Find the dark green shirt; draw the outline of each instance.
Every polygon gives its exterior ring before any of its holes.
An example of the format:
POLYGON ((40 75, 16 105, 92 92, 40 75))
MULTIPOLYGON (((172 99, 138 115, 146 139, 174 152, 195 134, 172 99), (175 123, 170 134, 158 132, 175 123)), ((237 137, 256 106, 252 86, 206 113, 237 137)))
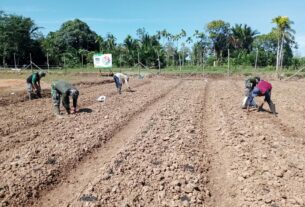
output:
POLYGON ((38 73, 34 73, 27 78, 27 83, 35 84, 39 83, 40 79, 40 77, 38 73))
MULTIPOLYGON (((53 81, 52 86, 52 90, 56 90, 61 96, 62 94, 62 100, 63 104, 66 109, 69 109, 70 107, 69 95, 70 89, 74 89, 77 90, 76 88, 69 83, 65 81, 61 80, 57 80, 59 81, 53 81)), ((77 105, 77 98, 79 97, 75 96, 77 97, 73 97, 73 106, 76 107, 77 105)))
POLYGON ((61 80, 57 80, 59 81, 53 81, 52 86, 53 87, 61 94, 67 93, 69 90, 70 89, 74 88, 75 90, 75 87, 74 87, 69 83, 65 81, 61 80))

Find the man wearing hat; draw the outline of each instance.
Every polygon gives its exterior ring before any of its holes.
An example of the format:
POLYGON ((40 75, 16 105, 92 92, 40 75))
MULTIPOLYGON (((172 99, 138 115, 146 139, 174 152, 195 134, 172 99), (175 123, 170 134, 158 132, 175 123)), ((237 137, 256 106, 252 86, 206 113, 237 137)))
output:
POLYGON ((62 80, 57 80, 59 81, 53 81, 51 87, 51 92, 54 109, 54 113, 57 115, 60 115, 60 99, 62 99, 62 103, 68 114, 77 112, 77 102, 79 94, 79 91, 73 86, 67 82, 62 80), (72 111, 70 107, 70 102, 69 98, 71 95, 73 102, 73 106, 72 111))
POLYGON ((119 94, 121 94, 121 91, 123 83, 127 85, 125 86, 127 86, 129 90, 131 90, 129 84, 128 85, 129 79, 130 78, 126 75, 122 73, 117 73, 113 75, 113 76, 117 90, 118 90, 119 94))
POLYGON ((41 98, 41 91, 40 80, 43 76, 44 78, 46 74, 44 71, 40 71, 32 74, 26 79, 27 87, 27 91, 29 98, 30 101, 32 98, 33 93, 35 93, 38 98, 41 98))

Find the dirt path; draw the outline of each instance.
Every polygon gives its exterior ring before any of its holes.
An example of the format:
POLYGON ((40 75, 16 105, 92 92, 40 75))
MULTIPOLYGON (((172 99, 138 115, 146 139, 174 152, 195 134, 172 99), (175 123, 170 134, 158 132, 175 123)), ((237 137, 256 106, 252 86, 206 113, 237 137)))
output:
MULTIPOLYGON (((229 80, 227 81, 221 80, 210 83, 207 95, 206 107, 208 131, 206 142, 208 144, 207 151, 211 160, 209 178, 210 182, 209 187, 212 197, 207 201, 208 206, 304 206, 305 193, 304 164, 305 160, 303 154, 305 147, 302 143, 304 139, 304 133, 299 132, 287 124, 283 124, 285 119, 289 118, 291 122, 293 118, 300 117, 297 113, 292 113, 287 117, 286 113, 281 114, 282 104, 288 100, 278 98, 277 94, 277 90, 282 91, 283 88, 275 83, 274 100, 278 107, 279 116, 275 117, 268 113, 261 113, 253 112, 249 114, 239 108, 241 100, 234 98, 239 96, 239 89, 242 88, 242 83, 236 84, 229 80), (227 88, 231 88, 230 93, 223 93, 227 88)), ((290 100, 292 108, 295 102, 290 100)))
POLYGON ((47 99, 8 105, 0 109, 1 122, 0 141, 0 204, 4 206, 158 206, 258 207, 305 207, 305 133, 304 129, 305 117, 305 98, 302 94, 305 82, 284 82, 272 81, 273 87, 272 98, 277 107, 278 118, 267 112, 255 112, 248 113, 240 109, 243 87, 243 80, 221 78, 182 80, 170 78, 165 79, 158 77, 146 81, 136 80, 132 82, 135 93, 123 92, 122 96, 116 93, 113 84, 80 86, 83 92, 81 106, 87 109, 85 112, 69 116, 63 119, 55 119, 50 112, 52 108, 47 99), (99 103, 94 100, 100 95, 107 95, 106 103, 99 103), (48 113, 44 113, 46 107, 48 113))
POLYGON ((71 206, 190 206, 202 206, 204 202, 204 197, 209 195, 206 185, 207 180, 206 176, 206 159, 202 151, 204 145, 203 141, 201 123, 202 125, 202 100, 205 83, 202 79, 201 81, 186 81, 169 95, 154 112, 148 121, 145 120, 139 130, 125 146, 123 150, 117 153, 103 168, 100 175, 84 189, 71 202, 71 206), (193 91, 191 96, 187 91, 193 91))
MULTIPOLYGON (((80 197, 80 193, 86 188, 97 181, 103 173, 104 168, 103 167, 113 159, 116 155, 125 150, 126 143, 130 142, 135 136, 139 131, 142 126, 150 120, 152 114, 157 112, 162 104, 169 101, 169 99, 173 98, 173 92, 169 90, 169 94, 164 94, 164 97, 154 102, 149 106, 142 112, 134 117, 118 132, 103 146, 93 153, 87 158, 83 162, 70 172, 67 178, 60 185, 50 192, 46 192, 44 196, 42 195, 38 203, 34 206, 69 206, 70 203, 80 197)), ((175 88, 176 94, 180 87, 175 88)))
MULTIPOLYGON (((0 108, 0 115, 4 121, 0 121, 0 135, 5 136, 9 135, 18 131, 19 133, 22 129, 26 131, 31 127, 35 127, 38 125, 43 123, 47 125, 49 121, 53 120, 54 116, 52 110, 51 98, 44 98, 31 101, 21 102, 16 103, 7 105, 0 108)), ((113 84, 103 84, 99 85, 94 85, 90 87, 87 85, 82 85, 78 87, 79 91, 81 92, 78 104, 80 108, 87 108, 96 102, 97 96, 104 95, 110 97, 117 95, 117 93, 113 84)), ((131 85, 132 87, 137 88, 150 83, 150 80, 134 80, 131 85)), ((8 136, 11 141, 10 136, 8 136)))
MULTIPOLYGON (((164 81, 160 80, 135 88, 136 92, 130 93, 125 92, 121 95, 117 95, 106 100, 106 103, 102 104, 97 102, 91 106, 92 113, 81 113, 61 119, 52 120, 48 125, 42 123, 34 128, 27 131, 24 135, 16 134, 10 138, 13 140, 22 139, 26 140, 25 144, 14 146, 7 151, 7 150, 1 152, 0 157, 2 161, 0 165, 0 179, 1 181, 0 186, 3 186, 5 196, 1 199, 3 203, 11 203, 15 205, 26 200, 30 201, 30 198, 36 198, 41 190, 51 187, 65 177, 65 172, 78 164, 80 160, 95 149, 100 147, 105 143, 110 140, 113 135, 119 128, 127 123, 131 117, 145 109, 147 106, 161 97, 177 85, 177 81, 164 81), (150 96, 146 95, 148 90, 150 90, 150 96), (162 88, 157 86, 163 84, 162 88), (29 139, 34 135, 33 139, 29 139)), ((97 90, 96 95, 100 93, 97 90)))

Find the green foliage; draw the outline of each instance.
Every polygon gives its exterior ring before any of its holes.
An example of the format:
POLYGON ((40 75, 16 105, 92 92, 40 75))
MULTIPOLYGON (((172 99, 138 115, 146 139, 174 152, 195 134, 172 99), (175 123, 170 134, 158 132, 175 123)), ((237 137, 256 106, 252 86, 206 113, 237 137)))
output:
POLYGON ((39 32, 39 28, 30 18, 14 15, 10 15, 0 11, 0 58, 3 65, 14 65, 14 53, 18 65, 28 64, 30 54, 32 54, 33 61, 37 64, 42 64, 46 65, 47 56, 50 64, 69 68, 92 67, 94 53, 111 53, 113 57, 113 65, 120 67, 134 67, 139 63, 142 67, 157 68, 170 66, 174 68, 190 65, 192 67, 198 66, 202 67, 209 66, 214 67, 214 64, 221 67, 227 65, 228 55, 228 50, 230 50, 230 60, 231 64, 237 70, 238 66, 249 67, 253 67, 257 62, 257 67, 273 67, 277 65, 288 68, 290 66, 295 69, 305 65, 305 61, 301 58, 293 57, 292 49, 297 47, 294 38, 294 32, 291 26, 293 23, 288 17, 278 16, 272 20, 276 27, 272 29, 270 33, 258 35, 258 32, 245 24, 237 24, 231 27, 230 24, 222 20, 217 20, 209 22, 206 27, 206 31, 202 31, 196 30, 193 35, 187 36, 186 30, 182 30, 175 34, 171 34, 165 29, 157 31, 155 35, 149 35, 144 28, 137 29, 137 37, 127 36, 121 44, 117 43, 117 39, 113 34, 109 33, 104 36, 99 35, 92 31, 86 23, 78 19, 64 22, 58 30, 50 33, 45 37, 39 32))
POLYGON ((234 49, 238 50, 242 49, 240 50, 246 51, 246 53, 250 53, 252 50, 252 46, 255 36, 259 33, 255 30, 252 30, 251 27, 246 26, 248 25, 237 24, 231 29, 232 33, 229 39, 230 44, 232 45, 234 49))
POLYGON ((88 51, 95 51, 101 48, 102 41, 100 37, 96 33, 91 30, 87 24, 78 19, 73 20, 65 22, 58 31, 54 32, 50 32, 45 39, 43 43, 44 52, 49 54, 51 64, 63 64, 66 66, 73 67, 78 65, 83 62, 86 64, 89 60, 86 59, 88 51))
POLYGON ((225 22, 222 20, 216 20, 207 24, 207 32, 209 33, 209 37, 211 40, 213 44, 213 48, 217 58, 217 60, 221 59, 222 57, 226 57, 227 55, 227 50, 229 47, 228 41, 230 34, 230 24, 225 22))
POLYGON ((16 61, 17 65, 29 64, 29 57, 30 53, 37 54, 35 61, 40 64, 44 60, 41 49, 40 44, 42 37, 41 33, 38 32, 38 28, 32 19, 23 17, 15 15, 9 15, 3 12, 0 12, 0 57, 2 60, 3 65, 14 65, 14 53, 17 58, 16 61))

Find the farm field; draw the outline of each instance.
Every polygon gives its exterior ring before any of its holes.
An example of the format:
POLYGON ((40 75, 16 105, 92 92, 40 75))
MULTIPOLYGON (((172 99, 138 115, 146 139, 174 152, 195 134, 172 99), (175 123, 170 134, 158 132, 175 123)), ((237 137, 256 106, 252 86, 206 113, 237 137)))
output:
POLYGON ((79 82, 74 82, 80 92, 79 101, 80 112, 60 119, 53 116, 50 94, 47 84, 44 89, 44 98, 27 102, 21 83, 16 84, 19 91, 1 85, 0 102, 0 202, 2 206, 207 206, 211 207, 242 206, 305 206, 305 129, 305 99, 304 92, 305 82, 301 80, 287 81, 278 81, 270 80, 273 86, 272 97, 278 112, 277 118, 268 112, 268 107, 265 103, 266 111, 260 112, 253 111, 248 113, 240 108, 244 84, 242 77, 201 76, 169 76, 150 76, 143 79, 131 78, 130 84, 134 92, 123 91, 121 95, 118 94, 111 78, 90 76, 79 82), (106 95, 106 101, 102 103, 95 100, 102 95, 106 95), (18 96, 10 95, 13 90, 18 96))

